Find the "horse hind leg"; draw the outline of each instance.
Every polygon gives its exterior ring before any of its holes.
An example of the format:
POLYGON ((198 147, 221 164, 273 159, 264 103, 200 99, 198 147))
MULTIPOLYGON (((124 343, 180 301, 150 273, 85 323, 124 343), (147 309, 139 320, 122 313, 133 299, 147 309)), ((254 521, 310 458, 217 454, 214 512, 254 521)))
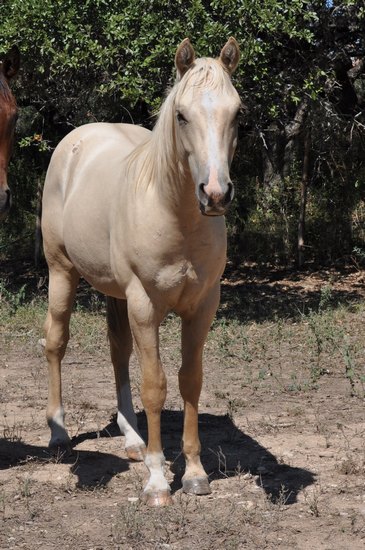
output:
POLYGON ((128 317, 127 302, 123 300, 107 297, 107 311, 108 333, 110 345, 110 352, 114 370, 116 385, 118 409, 117 422, 121 432, 125 437, 125 449, 129 459, 139 461, 143 461, 146 447, 143 440, 139 433, 137 425, 137 418, 133 408, 129 375, 129 361, 133 346, 133 342, 128 317))
POLYGON ((48 394, 47 421, 51 431, 50 448, 58 451, 69 450, 71 441, 64 426, 64 411, 62 401, 61 372, 61 362, 64 356, 69 338, 69 324, 72 307, 79 278, 78 274, 72 266, 67 264, 67 269, 59 266, 50 268, 49 277, 49 306, 45 326, 45 352, 48 363, 48 394))

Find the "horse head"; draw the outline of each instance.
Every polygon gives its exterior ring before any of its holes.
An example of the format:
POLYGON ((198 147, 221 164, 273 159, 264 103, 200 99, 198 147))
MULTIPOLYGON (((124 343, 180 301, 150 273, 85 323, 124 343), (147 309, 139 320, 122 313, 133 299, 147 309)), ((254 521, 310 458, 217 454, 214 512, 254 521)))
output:
POLYGON ((10 208, 11 202, 11 193, 8 184, 7 175, 8 166, 12 150, 17 113, 17 105, 9 87, 9 82, 17 73, 19 69, 20 57, 18 48, 15 46, 8 51, 0 65, 0 220, 6 216, 10 208))
POLYGON ((237 141, 238 116, 241 106, 241 101, 231 81, 231 77, 237 66, 240 54, 238 44, 234 38, 230 38, 223 48, 218 59, 205 58, 197 59, 189 39, 185 39, 178 47, 175 58, 178 85, 174 104, 176 121, 175 131, 177 146, 189 169, 195 185, 195 191, 201 211, 204 215, 215 216, 224 214, 233 198, 234 190, 229 171, 237 141))

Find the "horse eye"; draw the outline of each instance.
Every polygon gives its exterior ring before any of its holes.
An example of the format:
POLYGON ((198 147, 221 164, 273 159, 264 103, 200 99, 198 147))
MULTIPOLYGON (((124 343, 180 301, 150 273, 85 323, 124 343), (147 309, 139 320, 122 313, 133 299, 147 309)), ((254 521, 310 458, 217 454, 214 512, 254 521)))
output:
POLYGON ((181 112, 177 112, 176 117, 178 122, 182 125, 187 124, 188 121, 186 119, 182 114, 181 112))

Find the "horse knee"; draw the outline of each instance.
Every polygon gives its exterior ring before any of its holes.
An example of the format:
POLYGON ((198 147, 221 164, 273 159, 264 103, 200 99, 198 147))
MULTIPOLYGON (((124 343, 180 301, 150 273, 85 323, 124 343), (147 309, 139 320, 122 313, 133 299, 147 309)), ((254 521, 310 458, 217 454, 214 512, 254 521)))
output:
POLYGON ((68 341, 69 341, 69 335, 68 331, 62 334, 52 334, 52 330, 49 328, 46 338, 45 347, 45 351, 47 358, 55 357, 61 360, 64 357, 68 341))

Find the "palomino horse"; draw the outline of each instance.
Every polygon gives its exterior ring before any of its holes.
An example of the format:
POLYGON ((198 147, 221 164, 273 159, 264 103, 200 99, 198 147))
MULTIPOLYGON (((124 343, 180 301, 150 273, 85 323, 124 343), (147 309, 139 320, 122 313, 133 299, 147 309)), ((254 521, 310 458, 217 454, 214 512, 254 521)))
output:
POLYGON ((150 475, 144 490, 144 501, 152 505, 165 505, 171 501, 169 485, 164 474, 164 458, 161 442, 160 418, 166 395, 166 379, 159 356, 159 325, 169 311, 175 311, 182 319, 182 364, 179 374, 179 385, 184 404, 183 450, 186 461, 183 489, 187 493, 206 494, 210 492, 208 478, 201 464, 198 430, 198 403, 202 382, 202 352, 206 337, 219 302, 221 276, 226 262, 226 234, 224 214, 234 194, 229 171, 237 140, 237 116, 242 104, 230 78, 239 61, 239 49, 235 39, 229 38, 218 59, 204 58, 198 60, 188 39, 183 40, 176 53, 177 81, 164 102, 156 126, 152 132, 134 125, 98 123, 80 127, 66 136, 56 149, 50 163, 44 188, 42 228, 45 252, 49 267, 49 308, 45 325, 47 358, 49 370, 49 396, 47 417, 51 432, 50 447, 66 447, 71 443, 64 426, 64 413, 61 398, 61 379, 60 366, 69 336, 69 320, 78 280, 81 275, 96 289, 107 295, 108 332, 116 382, 118 406, 117 422, 125 438, 126 453, 130 459, 144 459, 150 475), (132 404, 128 367, 133 338, 142 373, 141 398, 147 416, 148 432, 147 450, 139 433, 132 404))
POLYGON ((17 115, 17 106, 8 84, 10 79, 17 74, 19 69, 20 57, 18 48, 15 46, 8 51, 0 66, 0 220, 4 219, 10 209, 11 201, 11 195, 7 180, 7 174, 8 166, 12 150, 15 126, 17 115))

